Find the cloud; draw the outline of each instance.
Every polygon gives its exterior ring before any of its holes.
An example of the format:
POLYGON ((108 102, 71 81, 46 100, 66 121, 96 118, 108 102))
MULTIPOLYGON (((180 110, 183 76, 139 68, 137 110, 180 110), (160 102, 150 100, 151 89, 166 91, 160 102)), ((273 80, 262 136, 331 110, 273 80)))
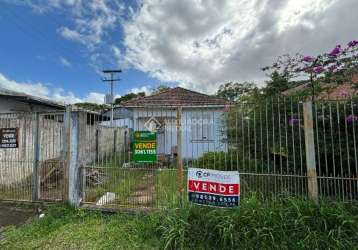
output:
POLYGON ((61 56, 60 58, 59 56, 59 61, 63 66, 68 67, 72 67, 72 64, 65 58, 61 56))
POLYGON ((37 13, 41 15, 51 15, 52 13, 61 14, 66 17, 66 23, 56 28, 57 33, 65 39, 74 42, 79 43, 87 48, 86 56, 89 56, 89 64, 97 70, 101 68, 105 65, 118 65, 115 54, 113 58, 113 51, 107 48, 113 46, 110 32, 119 32, 121 26, 120 24, 126 12, 125 10, 126 6, 123 2, 115 0, 3 0, 8 3, 13 4, 28 6, 37 13))
POLYGON ((83 101, 92 103, 96 103, 100 104, 104 103, 105 94, 94 92, 90 92, 87 97, 85 97, 83 101))
POLYGON ((123 26, 125 36, 124 41, 126 60, 130 65, 163 81, 177 82, 181 86, 211 93, 215 91, 220 83, 231 81, 255 80, 258 84, 263 82, 265 75, 260 71, 261 67, 271 64, 278 55, 298 52, 315 54, 326 51, 338 43, 345 43, 352 39, 357 38, 351 36, 358 34, 358 27, 356 23, 356 12, 358 5, 357 0, 347 0, 343 1, 333 0, 242 0, 200 1, 186 0, 176 1, 142 0, 141 6, 123 26))
POLYGON ((262 84, 266 77, 260 68, 271 64, 280 54, 300 52, 313 55, 328 51, 338 43, 346 43, 358 33, 356 13, 358 6, 358 0, 219 0, 182 0, 178 1, 146 0, 131 1, 125 6, 124 1, 108 0, 5 0, 10 3, 26 4, 39 13, 54 11, 64 13, 69 21, 57 29, 60 35, 68 40, 82 44, 88 49, 90 65, 99 73, 104 66, 131 67, 144 72, 164 82, 175 83, 187 88, 209 93, 214 93, 219 84, 231 81, 254 81, 258 84, 262 84), (121 41, 113 42, 111 33, 122 34, 121 41))
POLYGON ((13 91, 25 93, 29 95, 35 96, 46 99, 61 103, 67 104, 71 104, 81 102, 89 102, 101 104, 104 102, 104 94, 95 92, 91 92, 86 96, 84 98, 80 98, 76 96, 71 92, 67 92, 60 88, 52 88, 50 84, 39 83, 25 82, 17 82, 13 80, 8 79, 7 77, 0 73, 0 88, 4 88, 13 91))
POLYGON ((147 94, 145 95, 150 95, 152 93, 152 89, 150 85, 146 85, 144 86, 138 87, 130 89, 128 92, 129 93, 133 93, 138 94, 140 92, 144 92, 147 94))
POLYGON ((81 43, 86 46, 89 50, 93 51, 104 42, 104 38, 109 31, 119 26, 119 22, 121 18, 124 9, 124 5, 115 0, 92 0, 84 1, 75 0, 71 1, 56 1, 47 5, 55 9, 65 9, 69 6, 73 7, 73 9, 70 18, 72 21, 71 27, 65 26, 60 27, 57 31, 66 39, 81 43))
POLYGON ((47 97, 50 93, 49 89, 45 84, 41 83, 20 82, 15 82, 17 81, 10 80, 0 73, 0 87, 3 88, 14 91, 17 91, 25 93, 30 94, 36 93, 36 96, 43 98, 47 98, 47 97))
POLYGON ((65 38, 69 40, 85 43, 84 39, 82 38, 81 34, 76 31, 70 29, 66 27, 60 27, 57 31, 65 38))

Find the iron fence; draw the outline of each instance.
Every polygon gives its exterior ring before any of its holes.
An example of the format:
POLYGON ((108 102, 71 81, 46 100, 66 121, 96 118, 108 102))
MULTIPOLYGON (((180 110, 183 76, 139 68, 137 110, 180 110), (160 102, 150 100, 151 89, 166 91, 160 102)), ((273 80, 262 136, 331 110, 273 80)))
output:
POLYGON ((317 162, 317 170, 318 186, 320 195, 324 197, 329 197, 333 199, 339 199, 345 201, 352 201, 358 199, 358 163, 357 158, 358 106, 358 100, 349 100, 345 101, 325 102, 320 101, 315 103, 314 113, 315 121, 315 138, 316 146, 315 151, 317 162))
POLYGON ((62 156, 63 134, 63 113, 13 113, 9 114, 0 114, 0 129, 13 129, 17 131, 17 147, 1 147, 0 152, 0 199, 9 200, 21 200, 25 201, 42 200, 62 200, 64 196, 63 190, 64 184, 64 180, 63 175, 65 170, 62 156))
POLYGON ((82 203, 103 207, 141 207, 146 208, 175 206, 179 203, 186 202, 186 176, 188 167, 222 170, 238 170, 241 177, 240 186, 242 198, 253 191, 264 198, 274 197, 283 193, 290 195, 308 196, 312 198, 326 198, 350 202, 358 201, 358 164, 357 159, 358 101, 353 99, 342 101, 315 101, 312 107, 305 102, 285 98, 266 100, 258 100, 254 103, 243 103, 231 106, 161 107, 160 106, 129 108, 111 122, 107 113, 76 111, 67 111, 66 115, 61 113, 23 114, 0 114, 0 128, 19 128, 19 147, 11 149, 0 149, 0 199, 31 200, 35 198, 46 200, 61 200, 68 197, 74 187, 82 203), (138 163, 133 156, 133 138, 135 131, 155 131, 156 159, 153 163, 138 163), (78 129, 75 135, 72 130, 74 122, 71 114, 77 114, 78 129))
POLYGON ((317 197, 353 202, 357 200, 357 133, 357 100, 322 102, 313 103, 313 121, 306 121, 303 101, 285 98, 266 100, 259 100, 255 103, 244 103, 228 107, 181 107, 179 117, 177 108, 169 107, 138 107, 130 110, 131 117, 117 117, 113 125, 127 128, 127 145, 122 147, 123 153, 115 156, 116 162, 111 157, 100 156, 101 162, 83 168, 83 196, 86 203, 98 204, 101 199, 100 205, 134 207, 159 207, 174 206, 179 202, 186 202, 186 170, 190 167, 221 170, 236 170, 240 172, 241 180, 241 197, 253 192, 265 198, 274 197, 283 193, 291 195, 310 196, 309 183, 314 178, 318 183, 317 197), (131 155, 131 136, 134 131, 149 130, 156 131, 157 145, 157 161, 153 164, 135 163, 131 155), (313 124, 314 140, 310 142, 304 137, 309 129, 306 124, 313 124), (312 143, 316 160, 312 163, 311 154, 307 154, 307 143, 312 143), (317 177, 308 175, 308 165, 315 165, 317 177), (92 180, 94 174, 101 176, 101 181, 96 187, 92 180), (183 166, 183 178, 178 177, 180 172, 180 161, 183 166))

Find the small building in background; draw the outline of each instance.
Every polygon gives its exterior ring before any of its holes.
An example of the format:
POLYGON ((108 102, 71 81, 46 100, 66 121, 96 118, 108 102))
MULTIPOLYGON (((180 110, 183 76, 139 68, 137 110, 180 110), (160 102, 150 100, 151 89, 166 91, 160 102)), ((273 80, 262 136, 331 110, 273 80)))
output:
POLYGON ((42 98, 37 97, 20 92, 10 90, 0 87, 0 113, 13 113, 36 112, 44 112, 57 111, 61 111, 65 110, 65 105, 61 104, 42 98))
POLYGON ((227 147, 224 115, 230 103, 223 99, 196 92, 179 87, 175 87, 153 95, 137 98, 123 103, 119 106, 115 107, 113 126, 124 126, 128 127, 134 131, 141 131, 146 130, 157 132, 157 153, 159 159, 176 155, 178 150, 177 145, 177 126, 178 108, 182 109, 180 122, 182 132, 181 135, 181 151, 183 159, 196 159, 207 152, 227 152, 227 147))

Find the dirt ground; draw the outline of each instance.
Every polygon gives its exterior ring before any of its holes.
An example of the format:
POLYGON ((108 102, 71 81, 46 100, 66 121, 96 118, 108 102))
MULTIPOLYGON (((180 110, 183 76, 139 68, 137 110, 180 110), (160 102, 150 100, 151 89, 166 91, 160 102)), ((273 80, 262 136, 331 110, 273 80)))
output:
POLYGON ((36 215, 36 211, 35 209, 27 208, 21 208, 12 206, 5 204, 7 205, 0 204, 0 232, 3 227, 14 225, 14 226, 18 226, 22 225, 28 221, 31 218, 36 215))

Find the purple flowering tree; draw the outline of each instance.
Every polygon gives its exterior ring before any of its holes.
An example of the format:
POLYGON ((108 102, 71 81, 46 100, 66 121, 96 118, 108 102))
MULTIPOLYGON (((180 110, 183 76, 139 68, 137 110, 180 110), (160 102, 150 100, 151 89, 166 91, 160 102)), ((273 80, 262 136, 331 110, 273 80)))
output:
POLYGON ((329 52, 315 56, 297 54, 293 56, 287 54, 279 57, 273 65, 263 68, 264 71, 275 71, 288 79, 293 79, 304 84, 309 83, 311 87, 311 91, 312 99, 314 99, 316 90, 316 86, 318 82, 343 83, 352 82, 353 76, 358 70, 358 40, 352 40, 343 49, 341 45, 336 46, 329 52))

